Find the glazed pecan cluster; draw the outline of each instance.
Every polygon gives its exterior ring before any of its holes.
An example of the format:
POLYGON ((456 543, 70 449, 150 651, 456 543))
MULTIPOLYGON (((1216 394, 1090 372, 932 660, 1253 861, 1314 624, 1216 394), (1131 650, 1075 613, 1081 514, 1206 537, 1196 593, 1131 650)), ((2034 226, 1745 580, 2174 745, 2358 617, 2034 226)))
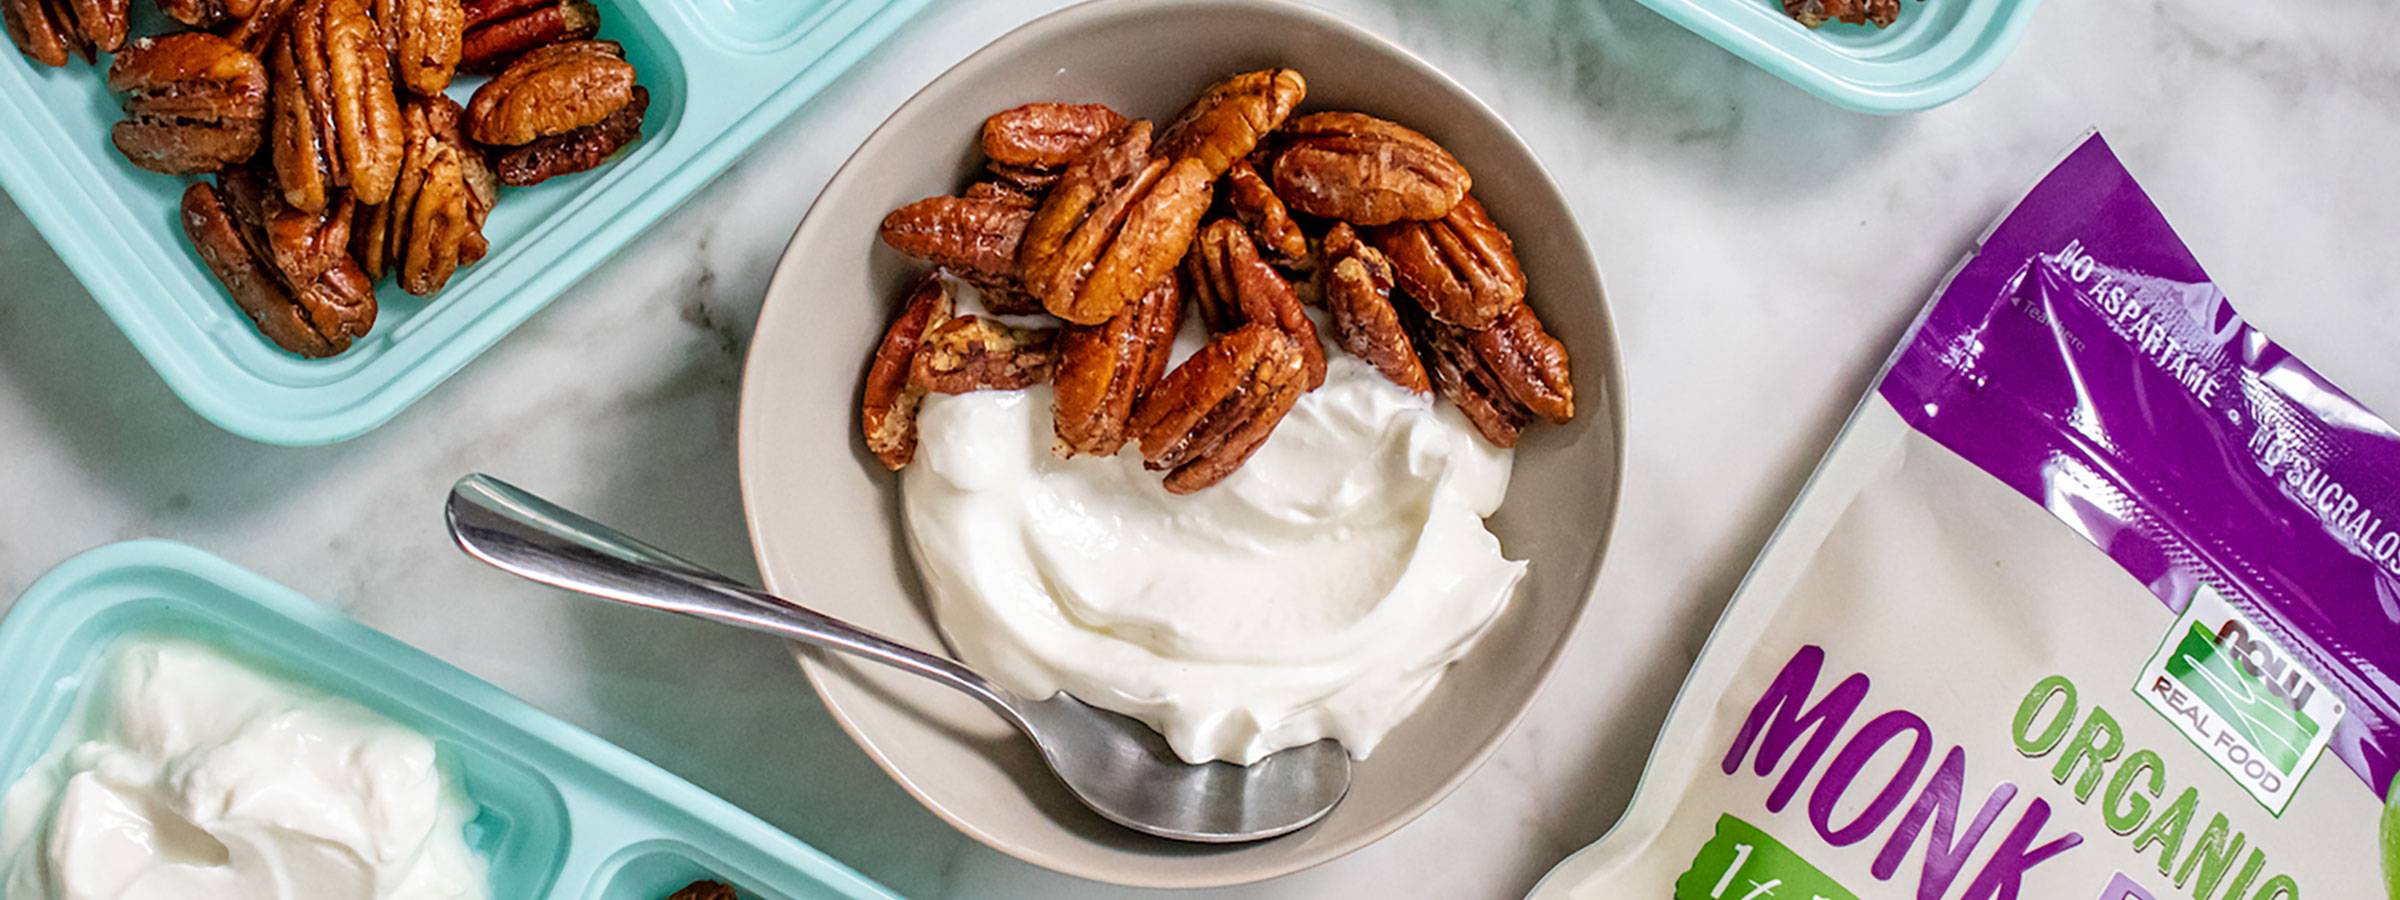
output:
POLYGON ((1211 86, 1163 128, 1096 104, 1035 103, 999 112, 984 122, 980 142, 988 175, 958 195, 926 198, 891 212, 880 227, 886 245, 938 267, 916 283, 876 350, 867 375, 862 419, 869 449, 892 470, 910 463, 916 449, 915 413, 926 394, 1013 389, 1051 383, 1057 454, 1107 456, 1132 446, 1175 494, 1198 492, 1238 470, 1304 394, 1324 384, 1328 365, 1325 338, 1407 390, 1445 397, 1493 444, 1510 448, 1533 421, 1569 422, 1574 412, 1567 354, 1527 304, 1527 282, 1507 235, 1472 193, 1467 168, 1431 139, 1398 123, 1352 111, 1293 116, 1307 93, 1303 76, 1287 68, 1241 73, 1211 86), (954 284, 977 287, 986 312, 1041 316, 1037 327, 1019 327, 957 310, 954 284), (1170 368, 1170 349, 1190 303, 1210 337, 1198 351, 1170 368))
POLYGON ((431 295, 490 249, 481 231, 503 185, 525 186, 596 167, 639 137, 650 98, 618 44, 597 40, 599 11, 585 0, 157 0, 163 14, 196 30, 126 41, 127 0, 0 0, 10 37, 29 58, 55 66, 109 52, 108 88, 126 96, 110 142, 136 167, 171 175, 218 175, 186 193, 182 221, 186 235, 239 308, 279 347, 310 358, 340 353, 374 322, 375 284, 389 273, 408 294, 431 295), (446 95, 460 71, 491 74, 463 108, 446 95))
POLYGON ((1809 28, 1818 28, 1832 20, 1855 25, 1873 24, 1881 29, 1897 22, 1901 5, 1900 0, 1782 0, 1786 13, 1809 28))

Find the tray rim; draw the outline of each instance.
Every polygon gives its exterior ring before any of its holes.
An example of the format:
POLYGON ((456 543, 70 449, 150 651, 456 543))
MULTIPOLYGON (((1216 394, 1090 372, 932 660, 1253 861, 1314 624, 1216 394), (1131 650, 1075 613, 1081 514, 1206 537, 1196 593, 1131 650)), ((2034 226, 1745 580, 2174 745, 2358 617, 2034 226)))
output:
MULTIPOLYGON (((1831 73, 1819 61, 1786 49, 1765 35, 1726 18, 1716 8, 1729 0, 1638 0, 1645 7, 1743 59, 1840 108, 1869 115, 1892 116, 1926 111, 1959 99, 1983 83, 2013 52, 2029 27, 2041 0, 2003 0, 2007 7, 1991 19, 1976 50, 1939 75, 1888 88, 1870 85, 1831 73)), ((1970 2, 1966 0, 1939 0, 1943 2, 1970 2)))

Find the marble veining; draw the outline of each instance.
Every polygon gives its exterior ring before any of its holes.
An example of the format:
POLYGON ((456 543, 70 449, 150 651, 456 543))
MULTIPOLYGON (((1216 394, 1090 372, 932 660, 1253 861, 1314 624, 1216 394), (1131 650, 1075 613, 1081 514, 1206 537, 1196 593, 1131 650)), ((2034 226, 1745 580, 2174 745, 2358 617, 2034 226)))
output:
MULTIPOLYGON (((1601 834, 1621 810, 1682 675, 1728 595, 1907 320, 1978 231, 2087 127, 2100 126, 2246 315, 2370 405, 2400 414, 2400 302, 2400 61, 2400 5, 2374 0, 2289 4, 2212 0, 2047 4, 2018 54, 1979 92, 1935 112, 1896 120, 1856 116, 1822 104, 1626 0, 1328 0, 1325 4, 1425 56, 1498 108, 1554 170, 1601 262, 1624 341, 1632 412, 1629 482, 1617 543, 1587 625, 1523 728, 1451 799, 1400 833, 1345 860, 1273 882, 1199 896, 1237 898, 1519 897, 1555 861, 1601 834)), ((737 494, 732 437, 742 356, 773 261, 821 185, 885 115, 955 60, 1062 0, 941 0, 719 179, 472 366, 385 428, 345 445, 301 450, 258 446, 215 430, 174 400, 12 205, 0 199, 0 599, 71 553, 117 539, 155 535, 195 543, 342 608, 718 792, 914 899, 1124 896, 1010 860, 961 836, 910 801, 831 723, 775 641, 580 601, 498 577, 457 555, 441 532, 437 506, 454 477, 478 469, 513 479, 728 571, 753 575, 737 494)))

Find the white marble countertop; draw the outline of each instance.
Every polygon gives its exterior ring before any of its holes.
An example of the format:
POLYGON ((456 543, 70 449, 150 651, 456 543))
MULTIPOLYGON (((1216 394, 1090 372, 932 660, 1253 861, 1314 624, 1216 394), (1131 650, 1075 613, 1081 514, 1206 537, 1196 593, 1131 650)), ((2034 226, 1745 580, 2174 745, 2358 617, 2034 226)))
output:
MULTIPOLYGON (((1625 0, 1333 0, 1327 4, 1424 55, 1495 106, 1547 162, 1583 217, 1619 317, 1632 406, 1629 485, 1600 603, 1526 723, 1465 787, 1423 819, 1354 857, 1215 896, 1517 898, 1554 862, 1600 835, 1621 809, 1684 669, 1730 592, 1899 331, 1975 234, 2088 126, 2100 127, 2246 316, 2373 407, 2400 414, 2400 56, 2400 5, 2374 0, 2298 4, 2227 0, 2047 4, 2017 55, 1967 99, 1914 118, 1864 118, 1825 105, 1625 0)), ((915 90, 970 51, 1061 0, 939 0, 884 48, 778 129, 738 166, 469 368, 377 433, 333 448, 266 448, 215 430, 170 395, 11 203, 0 199, 0 598, 11 598, 56 561, 105 542, 152 535, 194 543, 335 605, 727 797, 912 898, 1095 898, 1124 892, 1051 874, 986 850, 921 810, 840 733, 774 640, 582 601, 491 573, 449 547, 437 511, 448 484, 466 471, 492 471, 728 571, 751 574, 732 449, 740 363, 771 265, 820 186, 869 131, 915 90)))

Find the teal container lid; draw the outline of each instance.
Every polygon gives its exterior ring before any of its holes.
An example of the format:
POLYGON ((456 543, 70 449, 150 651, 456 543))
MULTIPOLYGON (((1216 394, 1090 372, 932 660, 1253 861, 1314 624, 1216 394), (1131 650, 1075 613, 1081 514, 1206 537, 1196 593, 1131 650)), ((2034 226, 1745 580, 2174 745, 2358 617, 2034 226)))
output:
POLYGON ((350 700, 434 739, 443 767, 456 773, 480 812, 467 827, 468 842, 488 860, 494 897, 509 900, 660 900, 697 878, 734 885, 745 900, 898 900, 895 895, 772 826, 621 748, 536 710, 511 695, 406 644, 243 569, 184 544, 139 540, 96 548, 61 565, 31 586, 0 624, 0 790, 13 783, 54 744, 85 685, 102 676, 111 648, 126 637, 155 636, 195 640, 280 679, 350 700))
MULTIPOLYGON (((260 336, 197 257, 178 225, 179 198, 191 179, 149 173, 129 164, 109 143, 121 102, 104 85, 105 65, 45 68, 8 49, 0 53, 0 183, 165 382, 200 415, 233 433, 272 444, 311 445, 346 440, 379 426, 483 352, 733 162, 746 148, 884 40, 928 0, 778 0, 768 3, 703 0, 597 0, 603 24, 599 36, 622 44, 652 97, 639 142, 598 169, 503 193, 483 230, 492 250, 431 298, 417 298, 384 284, 373 331, 336 358, 310 361, 282 351, 260 336)), ((172 25, 141 1, 132 34, 163 34, 172 25)), ((464 102, 465 83, 448 92, 464 102)))
POLYGON ((1897 23, 1887 28, 1833 23, 1811 30, 1784 13, 1779 0, 1641 0, 1644 5, 1749 61, 1838 106, 1860 112, 1887 115, 1923 111, 1961 97, 1985 80, 2017 45, 2031 21, 2039 0, 1904 0, 1897 23))

